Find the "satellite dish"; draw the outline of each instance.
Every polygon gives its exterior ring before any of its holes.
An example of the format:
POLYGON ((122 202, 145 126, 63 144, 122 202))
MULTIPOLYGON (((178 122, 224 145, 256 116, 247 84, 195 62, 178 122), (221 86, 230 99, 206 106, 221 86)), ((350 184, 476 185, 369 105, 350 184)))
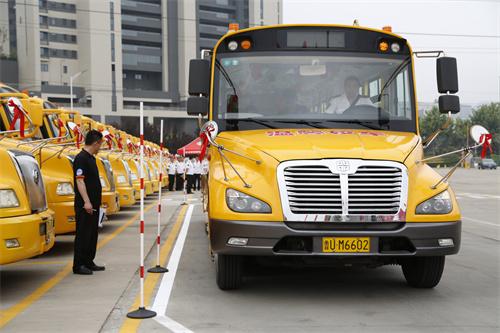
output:
POLYGON ((76 127, 77 129, 77 124, 73 122, 67 122, 68 127, 73 131, 75 130, 76 127))
MULTIPOLYGON (((490 132, 487 129, 480 125, 473 125, 470 129, 470 134, 473 139, 477 144, 480 144, 485 143, 480 140, 485 140, 481 138, 490 132)), ((488 143, 491 143, 491 139, 489 139, 488 143)))
POLYGON ((201 133, 206 133, 210 136, 211 140, 214 140, 216 137, 218 133, 218 126, 216 122, 214 121, 208 121, 202 126, 201 131, 201 133))

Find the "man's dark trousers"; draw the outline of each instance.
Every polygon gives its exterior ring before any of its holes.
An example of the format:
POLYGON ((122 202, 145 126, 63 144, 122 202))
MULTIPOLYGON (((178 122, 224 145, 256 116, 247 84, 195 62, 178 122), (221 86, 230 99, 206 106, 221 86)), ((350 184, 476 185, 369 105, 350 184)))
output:
POLYGON ((176 177, 176 190, 178 191, 182 191, 184 187, 184 182, 183 175, 181 174, 177 174, 176 177))
POLYGON ((99 212, 95 211, 92 215, 88 214, 82 207, 78 209, 75 209, 76 227, 76 232, 74 246, 74 267, 76 268, 82 265, 88 266, 92 266, 96 255, 96 250, 98 235, 98 222, 99 212))
POLYGON ((168 174, 169 184, 169 191, 173 191, 174 190, 175 180, 175 174, 168 174))

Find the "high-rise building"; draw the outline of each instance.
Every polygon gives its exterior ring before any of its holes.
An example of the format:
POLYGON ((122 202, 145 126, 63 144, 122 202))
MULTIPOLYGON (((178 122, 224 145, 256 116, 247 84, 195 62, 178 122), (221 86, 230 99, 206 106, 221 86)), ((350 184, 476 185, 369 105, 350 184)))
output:
MULTIPOLYGON (((240 28, 281 23, 283 0, 55 0, 0 0, 0 54, 17 60, 18 74, 17 82, 9 82, 44 98, 69 107, 71 97, 77 110, 102 121, 124 123, 128 117, 136 117, 140 101, 144 102, 145 112, 150 123, 160 118, 169 118, 168 124, 174 129, 186 129, 188 117, 184 107, 187 96, 187 83, 189 60, 200 56, 201 49, 212 48, 220 37, 227 32, 229 23, 238 23, 240 28), (73 95, 70 96, 70 84, 73 83, 73 95)), ((10 78, 6 80, 0 71, 0 81, 16 81, 10 78)))

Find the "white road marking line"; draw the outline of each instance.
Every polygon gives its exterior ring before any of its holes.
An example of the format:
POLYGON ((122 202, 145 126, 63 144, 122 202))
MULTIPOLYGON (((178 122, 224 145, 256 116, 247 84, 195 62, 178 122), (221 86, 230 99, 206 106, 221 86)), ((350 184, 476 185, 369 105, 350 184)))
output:
POLYGON ((488 225, 498 227, 500 227, 500 225, 490 222, 476 219, 463 216, 462 215, 462 219, 463 219, 476 223, 488 225))
POLYGON ((456 191, 456 195, 460 197, 466 197, 476 199, 495 199, 499 200, 500 198, 500 196, 498 195, 487 194, 477 193, 458 192, 457 192, 456 191))
POLYGON ((193 210, 193 205, 189 205, 187 212, 185 216, 181 230, 179 233, 177 240, 171 254, 168 265, 169 272, 163 275, 158 291, 151 309, 158 314, 154 319, 159 323, 170 330, 175 333, 186 333, 193 332, 174 320, 166 316, 166 311, 173 287, 174 282, 178 267, 184 244, 186 239, 193 210))

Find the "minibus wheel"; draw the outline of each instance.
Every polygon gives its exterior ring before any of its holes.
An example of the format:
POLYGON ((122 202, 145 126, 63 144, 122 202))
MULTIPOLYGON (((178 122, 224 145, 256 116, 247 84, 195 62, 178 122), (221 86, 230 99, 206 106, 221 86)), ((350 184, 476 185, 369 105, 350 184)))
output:
POLYGON ((404 276, 408 284, 409 285, 416 288, 433 288, 439 283, 444 269, 445 261, 445 256, 436 256, 434 257, 415 257, 404 260, 401 264, 404 276))
POLYGON ((241 256, 229 255, 215 254, 216 276, 216 280, 218 287, 222 290, 226 290, 237 289, 241 286, 242 278, 242 260, 241 256))

